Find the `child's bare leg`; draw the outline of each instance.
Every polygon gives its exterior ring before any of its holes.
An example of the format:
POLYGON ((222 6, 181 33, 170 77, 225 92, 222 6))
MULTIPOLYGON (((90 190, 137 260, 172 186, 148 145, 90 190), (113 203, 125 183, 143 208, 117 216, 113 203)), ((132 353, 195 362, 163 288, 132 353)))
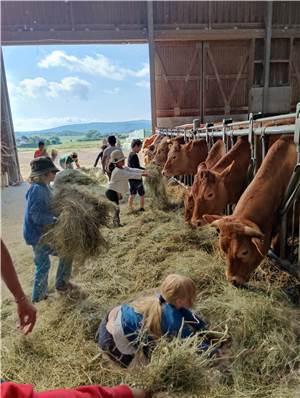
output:
POLYGON ((140 208, 144 209, 145 202, 145 198, 144 195, 142 196, 140 196, 140 208))
POLYGON ((133 203, 135 195, 130 195, 128 199, 128 205, 131 210, 133 210, 133 203))

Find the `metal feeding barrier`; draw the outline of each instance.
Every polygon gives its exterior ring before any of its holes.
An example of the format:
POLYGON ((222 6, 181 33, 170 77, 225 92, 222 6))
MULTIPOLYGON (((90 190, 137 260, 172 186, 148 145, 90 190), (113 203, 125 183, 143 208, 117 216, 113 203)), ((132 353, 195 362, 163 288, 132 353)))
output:
MULTIPOLYGON (((297 161, 286 191, 279 211, 280 221, 280 251, 279 256, 270 249, 268 256, 277 262, 284 269, 300 279, 300 213, 299 209, 300 205, 300 103, 297 103, 296 112, 272 117, 261 117, 260 113, 259 115, 250 114, 248 120, 233 123, 232 119, 224 119, 222 123, 215 125, 211 123, 207 123, 204 127, 199 128, 195 127, 198 121, 194 121, 194 128, 190 129, 178 128, 169 129, 161 128, 156 129, 156 133, 171 137, 183 136, 186 142, 197 139, 205 139, 210 150, 216 139, 222 139, 225 145, 226 153, 230 150, 239 136, 247 136, 250 145, 251 157, 248 172, 248 185, 254 177, 268 150, 270 138, 275 135, 293 135, 297 153, 297 161), (288 124, 268 126, 268 124, 284 122, 286 118, 290 119, 295 118, 295 124, 288 124)), ((187 188, 193 184, 194 176, 177 176, 176 178, 179 183, 187 188)), ((231 206, 227 206, 226 214, 231 214, 232 211, 231 206)))

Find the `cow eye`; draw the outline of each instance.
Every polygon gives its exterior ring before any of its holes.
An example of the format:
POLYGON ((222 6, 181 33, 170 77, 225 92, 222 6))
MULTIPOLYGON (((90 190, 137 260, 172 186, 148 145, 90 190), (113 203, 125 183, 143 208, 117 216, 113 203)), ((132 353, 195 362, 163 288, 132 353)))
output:
POLYGON ((248 250, 246 250, 242 252, 241 255, 242 256, 246 256, 248 254, 248 250))
POLYGON ((173 156, 173 160, 177 159, 176 158, 176 156, 173 156))
POLYGON ((220 229, 218 228, 216 228, 217 233, 219 234, 220 233, 220 229))
POLYGON ((211 198, 213 195, 213 193, 210 193, 206 196, 209 198, 211 198))

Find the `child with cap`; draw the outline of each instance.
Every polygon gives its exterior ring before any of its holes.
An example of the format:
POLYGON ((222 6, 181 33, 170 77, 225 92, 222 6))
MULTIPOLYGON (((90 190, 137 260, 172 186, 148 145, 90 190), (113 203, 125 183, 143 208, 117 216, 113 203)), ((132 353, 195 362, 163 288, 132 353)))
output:
MULTIPOLYGON (((49 185, 54 179, 56 174, 59 170, 50 158, 46 157, 40 157, 31 161, 30 187, 26 195, 26 204, 23 231, 24 238, 27 244, 32 246, 34 254, 35 271, 32 298, 33 303, 47 298, 48 279, 48 275, 51 263, 50 264, 49 254, 55 255, 48 246, 40 243, 40 239, 43 233, 43 230, 46 225, 55 223, 57 219, 50 210, 50 203, 52 192, 49 185)), ((72 269, 72 261, 69 259, 59 259, 58 269, 56 276, 56 288, 58 292, 66 293, 77 287, 69 282, 72 269)))
MULTIPOLYGON (((177 337, 186 338, 206 329, 206 323, 190 310, 196 299, 196 286, 192 279, 188 277, 176 274, 171 274, 166 277, 161 286, 159 295, 154 295, 141 297, 130 303, 121 305, 112 309, 102 321, 100 324, 98 332, 98 343, 101 349, 114 361, 123 367, 128 367, 134 357, 140 346, 142 346, 145 355, 149 356, 152 347, 156 340, 163 336, 172 338, 177 337)), ((209 349, 211 345, 209 341, 203 340, 198 345, 199 352, 209 349)))
MULTIPOLYGON (((137 193, 140 197, 140 207, 138 211, 144 211, 144 205, 145 201, 144 197, 145 193, 143 184, 142 180, 131 179, 129 180, 130 190, 130 195, 128 199, 128 204, 130 209, 133 210, 133 201, 137 193)), ((142 141, 139 139, 133 139, 131 145, 132 150, 128 157, 128 166, 134 168, 144 170, 140 165, 138 154, 142 147, 142 141)))
POLYGON ((119 201, 122 197, 128 190, 128 180, 130 179, 141 180, 142 176, 148 176, 148 173, 141 169, 135 168, 125 167, 125 156, 121 150, 114 150, 110 156, 111 165, 110 169, 111 171, 111 176, 106 193, 108 199, 113 202, 117 205, 114 220, 114 226, 121 226, 120 221, 120 216, 119 201))

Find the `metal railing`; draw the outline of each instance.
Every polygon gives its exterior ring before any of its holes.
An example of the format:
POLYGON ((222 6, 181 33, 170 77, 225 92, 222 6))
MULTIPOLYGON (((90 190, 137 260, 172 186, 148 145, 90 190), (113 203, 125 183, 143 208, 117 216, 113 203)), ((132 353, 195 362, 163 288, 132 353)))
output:
MULTIPOLYGON (((270 117, 257 118, 256 115, 250 114, 248 120, 239 122, 234 122, 230 119, 224 119, 222 123, 217 125, 207 124, 205 127, 192 129, 175 128, 171 129, 159 128, 155 132, 171 137, 184 136, 186 142, 196 139, 206 139, 209 151, 215 140, 220 138, 224 141, 226 152, 230 150, 234 144, 237 137, 244 136, 248 136, 251 152, 251 158, 248 173, 248 184, 253 179, 268 150, 268 141, 271 136, 289 134, 294 136, 294 142, 296 146, 297 154, 297 162, 289 183, 279 212, 280 216, 280 257, 272 252, 269 253, 270 257, 274 259, 286 270, 300 279, 300 221, 299 217, 300 191, 300 103, 298 103, 295 113, 281 115, 270 117), (262 126, 270 122, 279 122, 289 118, 294 118, 296 123, 276 126, 262 126), (290 217, 292 229, 288 232, 288 218, 290 217), (298 244, 298 254, 295 254, 295 245, 298 244)), ((192 185, 193 181, 193 176, 181 176, 181 184, 188 186, 192 185)), ((227 214, 230 210, 228 207, 227 214)))

